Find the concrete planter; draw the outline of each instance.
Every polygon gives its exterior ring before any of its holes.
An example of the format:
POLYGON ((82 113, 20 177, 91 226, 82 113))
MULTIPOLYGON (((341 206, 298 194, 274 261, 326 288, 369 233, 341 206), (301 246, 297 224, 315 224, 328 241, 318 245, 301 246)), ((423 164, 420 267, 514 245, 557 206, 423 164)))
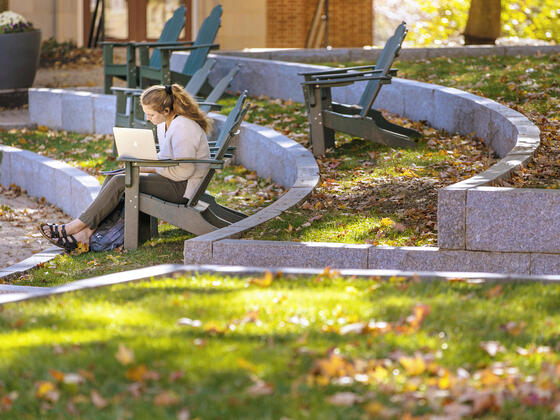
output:
POLYGON ((41 34, 40 29, 28 32, 0 34, 0 61, 2 64, 2 69, 0 72, 0 90, 6 90, 31 87, 33 83, 39 61, 41 34))

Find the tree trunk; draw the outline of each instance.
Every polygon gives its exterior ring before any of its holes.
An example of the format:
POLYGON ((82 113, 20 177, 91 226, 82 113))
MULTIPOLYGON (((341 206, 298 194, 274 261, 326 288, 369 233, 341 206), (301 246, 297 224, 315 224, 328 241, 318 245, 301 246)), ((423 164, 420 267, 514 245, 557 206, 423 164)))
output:
POLYGON ((496 39, 500 36, 501 28, 501 0, 471 0, 467 24, 464 33, 465 41, 465 45, 486 44, 495 44, 496 39))
POLYGON ((0 13, 8 10, 9 8, 9 0, 0 0, 0 13))

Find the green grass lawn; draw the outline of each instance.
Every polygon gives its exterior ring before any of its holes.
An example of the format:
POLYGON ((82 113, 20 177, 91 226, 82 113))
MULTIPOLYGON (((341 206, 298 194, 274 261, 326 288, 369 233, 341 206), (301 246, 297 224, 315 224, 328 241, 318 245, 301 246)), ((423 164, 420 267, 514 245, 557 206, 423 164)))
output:
POLYGON ((432 413, 455 418, 554 419, 560 399, 558 340, 560 286, 556 285, 528 284, 491 285, 457 279, 445 282, 422 282, 414 278, 369 279, 341 278, 329 270, 314 278, 261 277, 247 278, 194 275, 109 287, 2 306, 0 314, 0 415, 1 419, 195 419, 428 419, 432 413))

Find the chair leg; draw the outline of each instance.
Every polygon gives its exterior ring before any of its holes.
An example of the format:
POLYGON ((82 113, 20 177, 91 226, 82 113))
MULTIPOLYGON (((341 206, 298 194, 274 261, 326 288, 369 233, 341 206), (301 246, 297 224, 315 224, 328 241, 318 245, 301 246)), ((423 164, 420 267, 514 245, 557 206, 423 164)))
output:
POLYGON ((134 250, 138 248, 139 230, 139 167, 127 164, 125 179, 126 186, 125 189, 125 232, 124 245, 125 249, 134 250))
POLYGON ((331 108, 331 97, 330 88, 318 88, 311 86, 306 86, 306 99, 308 110, 308 119, 310 127, 310 139, 314 156, 321 156, 325 154, 326 149, 334 146, 334 130, 328 127, 324 123, 324 116, 323 112, 331 108))
POLYGON ((409 137, 416 138, 421 138, 422 134, 416 130, 400 126, 392 123, 385 119, 381 113, 375 109, 371 109, 368 113, 368 116, 372 118, 376 123, 379 128, 409 137))

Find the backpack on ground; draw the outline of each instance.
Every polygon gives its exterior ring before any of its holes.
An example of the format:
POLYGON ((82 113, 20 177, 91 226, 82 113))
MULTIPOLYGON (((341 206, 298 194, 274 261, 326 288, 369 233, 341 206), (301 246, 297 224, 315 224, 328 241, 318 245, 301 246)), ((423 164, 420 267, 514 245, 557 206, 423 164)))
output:
POLYGON ((90 250, 95 252, 112 250, 119 247, 123 246, 124 242, 124 200, 121 200, 115 209, 104 219, 90 238, 89 246, 90 250))

